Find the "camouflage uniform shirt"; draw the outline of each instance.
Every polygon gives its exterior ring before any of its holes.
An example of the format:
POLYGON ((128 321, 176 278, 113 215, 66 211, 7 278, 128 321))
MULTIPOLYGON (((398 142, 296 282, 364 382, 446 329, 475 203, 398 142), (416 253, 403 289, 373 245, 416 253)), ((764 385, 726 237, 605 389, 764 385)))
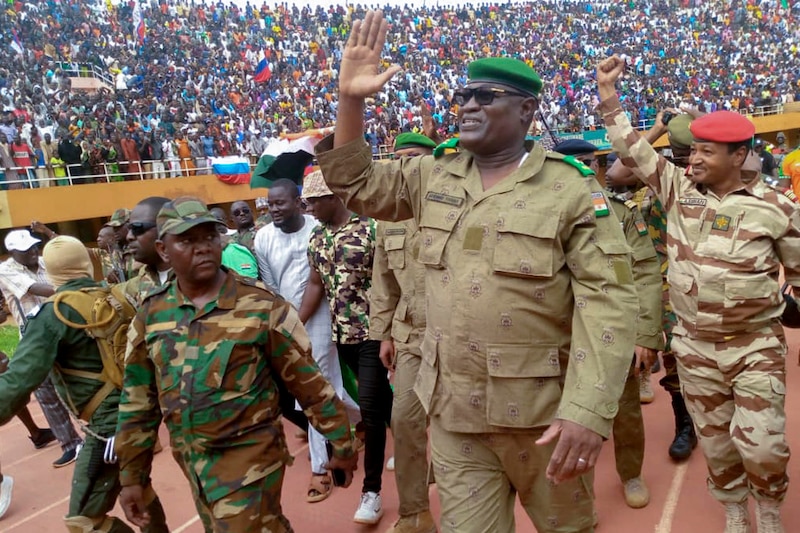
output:
POLYGON ((369 328, 369 306, 367 294, 371 286, 371 281, 376 227, 375 220, 353 214, 343 226, 334 231, 321 224, 317 226, 311 236, 308 251, 309 263, 320 275, 331 310, 332 334, 334 342, 345 344, 355 344, 368 340, 369 328))
POLYGON ((756 179, 721 197, 701 185, 695 184, 685 176, 689 170, 678 167, 659 154, 633 130, 616 97, 602 101, 598 108, 603 116, 615 149, 623 161, 643 181, 654 189, 667 215, 667 241, 669 297, 678 319, 675 334, 715 342, 737 333, 757 331, 772 324, 782 313, 784 305, 779 282, 780 266, 784 265, 786 281, 796 287, 800 286, 800 213, 790 200, 756 179))
POLYGON ((258 228, 254 226, 243 232, 238 231, 231 236, 232 241, 245 247, 253 253, 254 253, 254 244, 255 238, 258 228))
POLYGON ((312 425, 334 444, 334 454, 349 457, 353 452, 347 416, 333 389, 320 373, 312 358, 309 340, 295 310, 285 301, 260 284, 228 273, 217 298, 198 310, 180 291, 174 280, 146 298, 131 325, 116 444, 123 486, 142 483, 149 472, 157 429, 163 417, 170 434, 174 455, 197 491, 213 502, 270 474, 291 461, 283 433, 275 376, 279 373, 287 387, 303 407, 312 425))
MULTIPOLYGON (((136 275, 124 284, 125 288, 125 293, 128 297, 130 301, 135 302, 134 306, 138 309, 149 293, 157 289, 163 285, 158 271, 152 267, 144 264, 139 270, 136 275)), ((166 271, 166 282, 174 280, 174 273, 171 268, 166 271)))

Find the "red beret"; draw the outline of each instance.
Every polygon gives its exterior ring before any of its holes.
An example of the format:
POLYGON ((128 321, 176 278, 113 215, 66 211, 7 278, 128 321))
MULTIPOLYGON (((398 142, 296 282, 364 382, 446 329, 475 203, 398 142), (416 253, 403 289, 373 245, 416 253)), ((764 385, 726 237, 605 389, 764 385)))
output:
POLYGON ((727 111, 718 111, 703 116, 691 122, 689 128, 695 141, 699 141, 723 143, 734 143, 752 139, 755 134, 755 125, 748 119, 739 113, 727 111))

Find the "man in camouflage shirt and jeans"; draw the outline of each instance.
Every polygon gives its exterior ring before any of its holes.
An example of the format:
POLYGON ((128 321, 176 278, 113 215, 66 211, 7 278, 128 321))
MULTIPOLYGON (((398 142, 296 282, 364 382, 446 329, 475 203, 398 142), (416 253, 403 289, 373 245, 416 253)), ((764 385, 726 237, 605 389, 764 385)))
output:
POLYGON ((281 379, 304 409, 312 425, 332 442, 333 454, 328 467, 345 471, 344 487, 350 484, 357 461, 344 408, 330 384, 320 374, 312 358, 309 339, 292 306, 253 280, 241 278, 221 267, 221 247, 218 222, 199 199, 181 197, 165 205, 158 214, 158 252, 173 268, 176 278, 150 294, 144 301, 131 326, 115 448, 120 460, 121 504, 130 521, 141 527, 151 520, 144 506, 142 483, 150 472, 157 428, 163 418, 170 433, 173 453, 191 485, 199 515, 207 532, 292 532, 292 528, 281 510, 280 495, 286 465, 291 463, 281 422, 277 379, 281 379))
POLYGON ((371 284, 376 227, 375 220, 350 212, 328 188, 320 171, 314 171, 304 179, 303 198, 308 200, 310 211, 321 223, 312 233, 308 252, 311 272, 299 313, 301 320, 306 321, 319 306, 323 293, 327 296, 331 311, 332 334, 341 360, 358 376, 358 395, 365 432, 365 474, 361 502, 354 516, 355 523, 376 524, 384 513, 380 496, 386 439, 386 426, 391 423, 392 395, 386 371, 379 358, 380 341, 369 339, 369 304, 367 295, 371 284))

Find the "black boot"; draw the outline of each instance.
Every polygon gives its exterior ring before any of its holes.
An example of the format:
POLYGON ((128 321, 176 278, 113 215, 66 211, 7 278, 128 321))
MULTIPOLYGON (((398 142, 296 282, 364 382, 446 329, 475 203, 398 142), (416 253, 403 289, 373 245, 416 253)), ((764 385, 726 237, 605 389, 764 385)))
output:
POLYGON ((683 398, 680 393, 671 393, 672 399, 672 405, 675 418, 675 423, 676 427, 674 439, 669 448, 669 454, 673 459, 678 460, 686 459, 691 455, 692 451, 697 445, 697 439, 691 418, 688 412, 683 398))

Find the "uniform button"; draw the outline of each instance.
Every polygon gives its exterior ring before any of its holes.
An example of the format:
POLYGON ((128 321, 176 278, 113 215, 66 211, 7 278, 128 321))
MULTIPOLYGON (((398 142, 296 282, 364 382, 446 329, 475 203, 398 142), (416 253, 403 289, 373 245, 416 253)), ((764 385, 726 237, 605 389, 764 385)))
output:
POLYGON ((612 414, 616 412, 618 408, 616 403, 609 402, 606 407, 607 407, 607 411, 612 414))

